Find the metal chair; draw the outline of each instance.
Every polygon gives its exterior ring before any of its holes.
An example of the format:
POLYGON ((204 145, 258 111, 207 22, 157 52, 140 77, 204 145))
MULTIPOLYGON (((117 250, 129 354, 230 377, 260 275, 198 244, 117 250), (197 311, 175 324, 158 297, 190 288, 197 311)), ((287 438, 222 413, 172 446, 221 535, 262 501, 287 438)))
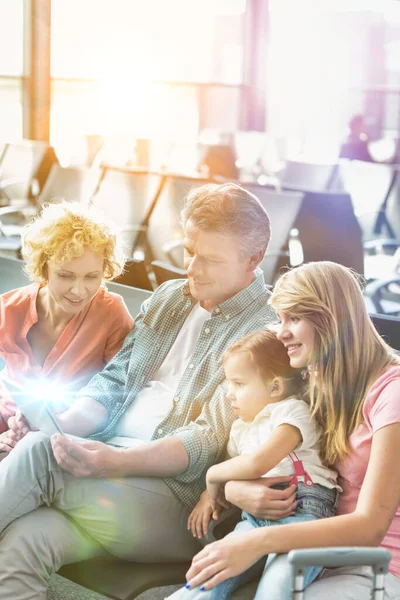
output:
POLYGON ((337 168, 337 164, 316 164, 304 162, 288 160, 285 165, 281 174, 280 179, 281 184, 284 189, 303 191, 307 190, 322 191, 329 189, 337 168))
POLYGON ((165 261, 179 268, 183 268, 183 254, 181 242, 183 238, 183 232, 179 221, 183 200, 191 188, 197 187, 210 182, 205 179, 175 176, 166 176, 164 185, 157 203, 150 217, 147 232, 148 252, 152 260, 165 261))
POLYGON ((28 209, 13 207, 11 206, 0 209, 0 219, 5 233, 10 236, 17 236, 21 234, 22 226, 34 215, 40 210, 44 203, 49 203, 61 200, 74 201, 78 201, 85 205, 88 205, 97 187, 102 176, 102 171, 99 169, 91 169, 83 167, 62 167, 58 164, 53 164, 50 172, 41 192, 36 199, 36 205, 32 206, 28 209))
POLYGON ((172 279, 181 279, 187 277, 186 270, 182 269, 169 264, 162 261, 152 261, 151 266, 158 286, 165 282, 172 279))
POLYGON ((150 280, 144 260, 132 259, 126 261, 124 267, 124 272, 120 276, 113 280, 115 283, 133 287, 150 291, 153 291, 153 286, 150 280))
POLYGON ((98 208, 118 226, 122 234, 124 240, 126 256, 131 257, 140 240, 140 233, 146 233, 149 214, 152 210, 160 192, 163 182, 162 176, 144 171, 132 171, 125 169, 106 168, 104 176, 97 191, 92 199, 91 204, 98 208))
POLYGON ((54 151, 46 142, 24 140, 23 142, 16 144, 9 143, 5 145, 0 161, 0 198, 3 197, 3 205, 18 203, 24 205, 34 202, 35 191, 32 190, 32 183, 36 182, 38 192, 44 184, 53 163, 57 161, 54 151))
POLYGON ((303 201, 303 194, 298 192, 278 192, 261 186, 245 184, 246 189, 253 193, 257 196, 269 215, 271 226, 271 240, 265 256, 260 265, 264 273, 265 282, 272 285, 278 273, 279 267, 292 265, 292 263, 288 247, 288 243, 290 232, 294 227, 295 222, 303 201))

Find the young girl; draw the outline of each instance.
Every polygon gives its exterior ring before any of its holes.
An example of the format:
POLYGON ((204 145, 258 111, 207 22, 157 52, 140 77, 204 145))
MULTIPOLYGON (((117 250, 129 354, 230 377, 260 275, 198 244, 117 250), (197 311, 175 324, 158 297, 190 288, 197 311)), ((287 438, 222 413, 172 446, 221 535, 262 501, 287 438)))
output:
MULTIPOLYGON (((259 527, 313 520, 332 516, 335 510, 338 491, 335 472, 324 465, 319 456, 320 429, 311 417, 309 406, 301 397, 304 382, 300 371, 291 367, 286 349, 273 332, 267 330, 249 334, 232 345, 223 356, 223 360, 228 388, 228 396, 238 417, 232 426, 228 448, 228 453, 231 459, 211 467, 207 473, 207 489, 189 518, 189 525, 193 533, 197 533, 199 522, 206 531, 211 514, 225 506, 224 485, 227 481, 257 479, 264 476, 292 476, 298 486, 298 508, 294 514, 279 521, 265 521, 243 511, 242 520, 236 527, 234 533, 249 531, 259 527)), ((191 600, 197 597, 222 600, 229 598, 234 590, 256 574, 265 565, 264 572, 258 587, 256 598, 291 598, 291 579, 275 560, 276 556, 270 555, 266 561, 265 557, 253 568, 239 576, 231 578, 207 593, 203 589, 181 590, 171 597, 191 600)), ((311 568, 306 572, 306 585, 310 584, 321 569, 311 568)))
MULTIPOLYGON (((323 427, 322 452, 327 461, 336 464, 343 492, 340 496, 337 517, 312 522, 260 528, 235 536, 231 536, 207 546, 195 557, 187 576, 189 587, 201 586, 208 590, 250 568, 263 556, 272 553, 280 553, 282 559, 291 549, 330 546, 380 546, 390 550, 392 558, 385 582, 385 600, 400 598, 400 483, 398 458, 400 453, 400 359, 380 337, 369 318, 357 278, 348 268, 330 262, 304 264, 284 274, 278 281, 270 300, 281 320, 278 337, 285 344, 292 366, 298 368, 310 367, 309 391, 311 410, 323 427)), ((369 567, 347 567, 326 570, 320 580, 312 584, 306 593, 306 600, 334 600, 339 597, 343 600, 366 600, 370 597, 373 575, 369 567)), ((235 498, 235 490, 230 489, 227 499, 246 509, 248 501, 235 498)))

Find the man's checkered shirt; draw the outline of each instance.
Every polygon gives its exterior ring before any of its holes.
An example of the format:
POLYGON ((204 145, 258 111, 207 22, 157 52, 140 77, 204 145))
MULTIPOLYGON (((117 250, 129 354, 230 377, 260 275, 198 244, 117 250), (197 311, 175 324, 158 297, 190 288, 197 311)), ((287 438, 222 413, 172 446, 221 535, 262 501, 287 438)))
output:
MULTIPOLYGON (((263 273, 257 268, 255 279, 244 289, 212 310, 211 318, 204 323, 190 361, 175 392, 173 405, 169 413, 154 431, 153 440, 172 435, 179 437, 186 449, 189 457, 189 467, 184 473, 164 480, 180 500, 191 510, 205 487, 205 475, 208 468, 222 458, 235 416, 221 386, 224 376, 221 358, 226 348, 235 340, 252 331, 263 329, 276 317, 268 302, 269 294, 264 283, 263 273)), ((196 301, 191 297, 187 280, 171 280, 162 285, 143 304, 132 331, 127 337, 121 350, 102 372, 93 377, 87 386, 80 391, 79 395, 92 397, 107 408, 109 420, 104 430, 91 437, 105 442, 113 436, 118 422, 134 400, 138 392, 150 382, 154 373, 159 369, 173 344, 184 322, 196 301)))

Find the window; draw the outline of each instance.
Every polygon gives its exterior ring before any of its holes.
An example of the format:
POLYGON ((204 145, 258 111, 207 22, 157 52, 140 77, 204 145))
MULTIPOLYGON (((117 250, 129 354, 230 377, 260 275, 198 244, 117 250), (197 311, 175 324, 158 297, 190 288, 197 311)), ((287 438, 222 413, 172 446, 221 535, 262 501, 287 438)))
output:
POLYGON ((12 141, 22 138, 22 85, 23 63, 23 0, 0 0, 0 143, 12 141))
POLYGON ((104 136, 155 137, 165 140, 186 142, 195 140, 201 127, 213 127, 232 130, 238 127, 240 88, 242 81, 243 48, 245 0, 138 0, 52 0, 51 63, 52 87, 51 140, 73 135, 100 134, 104 136), (202 101, 214 107, 212 111, 203 110, 202 101), (226 111, 226 99, 233 103, 226 111))

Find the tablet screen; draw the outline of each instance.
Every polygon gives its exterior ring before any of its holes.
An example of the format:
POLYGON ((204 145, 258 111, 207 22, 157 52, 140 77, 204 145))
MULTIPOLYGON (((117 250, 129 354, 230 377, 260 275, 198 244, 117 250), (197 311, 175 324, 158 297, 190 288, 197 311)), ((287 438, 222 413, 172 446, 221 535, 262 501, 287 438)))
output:
POLYGON ((2 380, 10 392, 15 403, 29 423, 35 428, 50 436, 56 433, 64 434, 50 410, 45 400, 36 393, 32 393, 25 387, 17 383, 6 378, 2 378, 2 380))

